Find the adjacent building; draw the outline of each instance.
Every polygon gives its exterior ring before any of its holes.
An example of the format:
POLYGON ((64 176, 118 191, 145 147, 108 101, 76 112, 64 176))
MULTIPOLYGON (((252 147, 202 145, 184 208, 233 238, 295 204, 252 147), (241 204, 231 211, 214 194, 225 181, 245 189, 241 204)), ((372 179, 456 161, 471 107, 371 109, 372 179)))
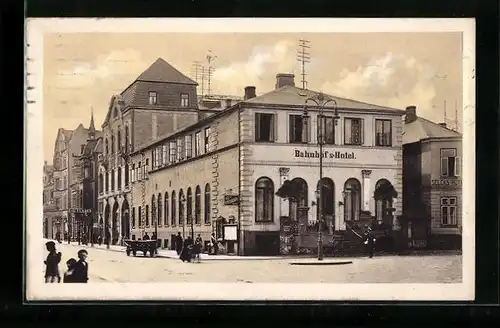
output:
MULTIPOLYGON (((109 236, 111 244, 120 243, 129 233, 128 225, 122 223, 122 218, 128 217, 129 205, 132 197, 140 199, 141 194, 132 195, 129 172, 134 171, 128 155, 133 151, 157 139, 161 136, 169 134, 191 125, 213 112, 209 109, 199 109, 196 91, 197 83, 186 76, 165 61, 159 58, 118 95, 112 96, 105 120, 102 125, 103 133, 103 151, 99 158, 99 179, 104 187, 100 190, 98 198, 99 218, 99 224, 103 225, 103 238, 109 236)), ((141 165, 148 166, 152 165, 146 160, 141 165)))
POLYGON ((276 89, 257 97, 255 87, 246 87, 244 99, 208 117, 142 146, 136 146, 131 154, 130 173, 133 193, 131 223, 133 237, 141 239, 146 231, 151 236, 154 231, 164 247, 173 247, 173 236, 180 232, 184 237, 200 235, 207 242, 213 232, 220 241, 224 252, 243 255, 282 253, 283 237, 289 229, 283 222, 294 222, 297 227, 296 247, 312 249, 316 247, 318 227, 323 230, 325 243, 330 245, 336 236, 367 218, 376 222, 391 236, 393 231, 400 231, 399 217, 402 213, 402 135, 404 111, 330 96, 338 109, 338 118, 326 108, 323 128, 319 128, 318 107, 311 107, 304 116, 304 102, 310 97, 318 97, 318 92, 296 88, 293 74, 277 74, 276 89), (279 197, 274 194, 287 179, 300 189, 300 198, 294 203, 279 197), (323 131, 324 144, 322 154, 317 144, 319 131, 323 131), (323 178, 319 181, 319 157, 323 159, 323 178), (319 226, 317 203, 322 207, 322 220, 319 226), (321 198, 317 196, 316 190, 320 190, 321 198))
POLYGON ((423 247, 428 246, 432 248, 461 248, 462 217, 462 182, 461 178, 462 134, 447 128, 445 123, 437 124, 416 115, 416 106, 411 106, 406 109, 403 140, 404 176, 403 189, 404 193, 405 231, 407 231, 410 247, 423 247))
POLYGON ((44 214, 43 223, 43 238, 55 238, 56 230, 57 215, 58 209, 55 202, 54 195, 55 190, 54 175, 54 169, 53 165, 49 165, 45 160, 43 170, 43 210, 44 214))

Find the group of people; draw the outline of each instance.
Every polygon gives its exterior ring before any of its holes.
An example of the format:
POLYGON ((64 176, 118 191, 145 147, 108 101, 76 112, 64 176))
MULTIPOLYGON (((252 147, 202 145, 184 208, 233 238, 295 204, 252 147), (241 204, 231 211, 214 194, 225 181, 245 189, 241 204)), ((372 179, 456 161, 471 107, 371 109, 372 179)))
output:
POLYGON ((180 259, 184 262, 190 262, 193 260, 197 262, 201 261, 200 255, 203 249, 203 241, 199 233, 197 237, 193 242, 192 236, 188 236, 184 241, 180 232, 178 232, 175 241, 175 245, 176 251, 180 259))
POLYGON ((59 264, 62 257, 62 252, 57 252, 54 241, 50 241, 46 243, 46 248, 49 253, 44 263, 46 265, 45 278, 46 283, 61 283, 61 279, 63 283, 88 283, 88 264, 87 262, 88 252, 83 249, 78 251, 77 256, 78 256, 78 260, 71 258, 66 262, 67 268, 62 280, 59 269, 59 264))

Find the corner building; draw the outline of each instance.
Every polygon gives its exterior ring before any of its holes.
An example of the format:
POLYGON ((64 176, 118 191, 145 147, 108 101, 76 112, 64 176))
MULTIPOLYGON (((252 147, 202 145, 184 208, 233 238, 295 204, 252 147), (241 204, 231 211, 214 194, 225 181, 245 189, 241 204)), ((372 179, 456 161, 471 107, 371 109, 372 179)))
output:
POLYGON ((130 229, 130 204, 133 192, 130 183, 130 153, 163 135, 173 132, 195 123, 206 114, 198 108, 196 93, 197 83, 184 75, 160 57, 119 94, 112 96, 105 120, 102 125, 103 133, 103 152, 99 157, 99 176, 98 181, 99 189, 99 224, 103 240, 107 241, 106 236, 110 237, 109 244, 116 244, 129 237, 130 229))
POLYGON ((278 74, 275 90, 257 97, 254 87, 246 87, 243 101, 166 137, 144 146, 133 153, 131 176, 134 193, 131 218, 132 234, 141 239, 145 231, 150 235, 156 230, 163 247, 173 247, 172 236, 180 232, 186 236, 200 234, 205 241, 209 240, 210 233, 215 232, 225 252, 246 255, 287 253, 283 249, 283 237, 286 233, 285 220, 299 222, 298 243, 301 248, 315 249, 317 240, 318 222, 315 189, 322 186, 322 200, 324 244, 329 245, 350 226, 361 225, 364 216, 374 219, 390 233, 400 230, 402 178, 402 118, 404 111, 334 97, 340 118, 334 123, 333 114, 326 110, 325 144, 323 148, 323 178, 319 184, 319 147, 317 143, 317 108, 310 107, 308 123, 302 117, 305 100, 318 93, 295 87, 293 74, 278 74), (302 198, 295 202, 289 202, 274 194, 287 179, 300 186, 302 198), (225 226, 236 227, 236 236, 229 232, 225 226), (134 197, 141 192, 144 197, 134 197), (302 214, 305 207, 307 215, 302 214))

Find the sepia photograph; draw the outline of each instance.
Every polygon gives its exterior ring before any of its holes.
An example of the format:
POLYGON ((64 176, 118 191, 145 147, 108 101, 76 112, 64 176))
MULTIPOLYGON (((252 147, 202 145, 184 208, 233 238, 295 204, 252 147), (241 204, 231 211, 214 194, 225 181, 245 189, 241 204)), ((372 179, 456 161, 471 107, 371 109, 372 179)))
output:
POLYGON ((274 300, 474 300, 475 154, 475 65, 474 19, 154 19, 28 19, 26 47, 26 164, 25 272, 27 300, 274 300))

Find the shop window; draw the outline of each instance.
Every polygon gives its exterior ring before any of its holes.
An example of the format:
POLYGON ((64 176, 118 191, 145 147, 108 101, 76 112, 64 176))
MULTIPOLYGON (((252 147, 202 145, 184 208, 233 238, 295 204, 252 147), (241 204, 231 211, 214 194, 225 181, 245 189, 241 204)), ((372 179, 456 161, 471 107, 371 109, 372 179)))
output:
POLYGON ((271 179, 266 177, 262 177, 257 180, 255 187, 255 204, 256 208, 255 215, 255 222, 273 222, 274 206, 274 185, 271 179))
POLYGON ((273 142, 275 139, 275 115, 266 113, 255 113, 255 142, 273 142))
POLYGON ((444 226, 456 226, 457 224, 457 198, 455 197, 442 197, 441 200, 441 224, 444 226))
POLYGON ((457 155, 457 151, 456 148, 444 148, 440 150, 441 156, 441 177, 456 177, 460 176, 461 166, 460 159, 457 155))
POLYGON ((375 136, 376 146, 385 146, 389 147, 392 146, 392 121, 390 120, 376 119, 375 122, 375 136))
POLYGON ((344 123, 344 143, 347 145, 363 145, 363 119, 357 118, 345 118, 344 123))

